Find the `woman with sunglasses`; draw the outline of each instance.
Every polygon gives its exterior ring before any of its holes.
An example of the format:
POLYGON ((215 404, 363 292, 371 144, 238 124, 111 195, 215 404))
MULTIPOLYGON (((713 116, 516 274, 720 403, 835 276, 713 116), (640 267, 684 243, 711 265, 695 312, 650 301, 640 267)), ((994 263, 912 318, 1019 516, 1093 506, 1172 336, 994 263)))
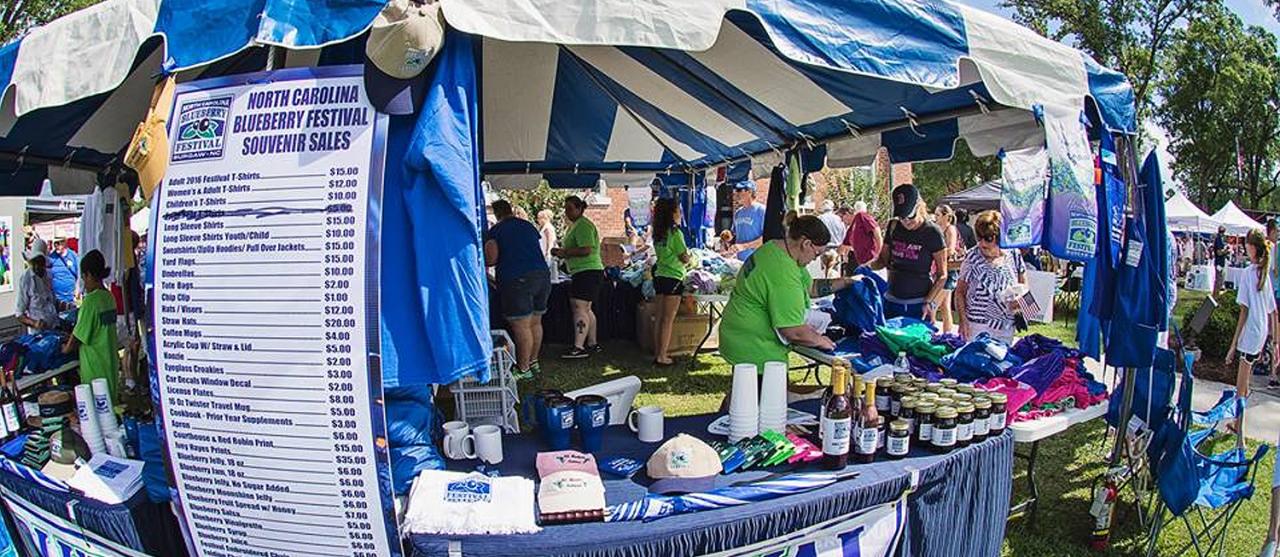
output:
POLYGON ((784 238, 766 242, 752 253, 741 269, 720 325, 720 352, 730 364, 756 364, 762 371, 764 363, 775 361, 788 362, 789 345, 801 345, 827 350, 835 348, 833 342, 806 324, 811 298, 826 296, 849 286, 851 279, 813 279, 805 268, 826 250, 831 236, 825 224, 815 216, 804 215, 792 221, 784 238))
POLYGON ((964 339, 969 340, 986 331, 992 337, 1010 344, 1013 340, 1015 317, 1014 309, 1002 297, 1002 293, 1013 284, 1026 284, 1025 266, 1022 260, 1014 251, 1003 249, 998 245, 1002 219, 998 211, 990 210, 979 214, 973 227, 978 240, 977 248, 969 251, 964 258, 955 290, 957 311, 960 317, 959 332, 964 339))
POLYGON ((884 245, 877 258, 868 265, 873 270, 887 268, 889 289, 884 298, 884 313, 886 318, 906 317, 931 321, 933 315, 941 305, 948 267, 946 246, 942 229, 928 220, 929 210, 917 190, 912 184, 902 184, 893 189, 893 218, 884 237, 884 245))

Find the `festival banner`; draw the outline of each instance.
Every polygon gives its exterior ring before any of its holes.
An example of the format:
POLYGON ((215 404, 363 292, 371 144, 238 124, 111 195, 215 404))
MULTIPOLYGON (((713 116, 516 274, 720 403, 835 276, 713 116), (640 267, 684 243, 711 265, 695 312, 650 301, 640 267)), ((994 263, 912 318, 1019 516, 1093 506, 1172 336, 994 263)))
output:
POLYGON ((1098 214, 1094 167, 1094 160, 1082 114, 1079 110, 1058 110, 1046 108, 1044 121, 1046 141, 1050 170, 1049 193, 1045 214, 1045 228, 1044 247, 1057 258, 1074 261, 1087 261, 1093 259, 1097 246, 1098 214))
POLYGON ((1002 179, 1001 208, 1002 217, 1001 247, 1016 248, 1040 245, 1045 224, 1045 205, 1049 159, 1045 149, 1038 146, 1015 151, 1002 152, 1002 179))
POLYGON ((867 509, 776 538, 741 548, 709 555, 708 557, 784 557, 803 556, 826 557, 890 557, 896 554, 906 522, 906 495, 895 501, 867 509))
POLYGON ((198 556, 276 555, 369 557, 400 554, 392 501, 379 357, 378 257, 380 233, 379 208, 388 120, 368 102, 360 66, 287 69, 179 84, 170 120, 171 161, 154 201, 148 285, 155 327, 153 383, 164 443, 185 531, 198 556))

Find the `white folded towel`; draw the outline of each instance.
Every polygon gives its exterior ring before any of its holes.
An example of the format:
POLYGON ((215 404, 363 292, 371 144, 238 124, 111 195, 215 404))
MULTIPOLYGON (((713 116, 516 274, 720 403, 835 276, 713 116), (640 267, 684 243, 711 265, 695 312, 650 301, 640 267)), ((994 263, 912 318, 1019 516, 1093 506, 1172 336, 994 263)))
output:
POLYGON ((534 482, 521 477, 489 477, 481 474, 428 470, 420 473, 411 490, 402 528, 407 533, 457 535, 495 535, 536 533, 540 531, 535 519, 534 482))

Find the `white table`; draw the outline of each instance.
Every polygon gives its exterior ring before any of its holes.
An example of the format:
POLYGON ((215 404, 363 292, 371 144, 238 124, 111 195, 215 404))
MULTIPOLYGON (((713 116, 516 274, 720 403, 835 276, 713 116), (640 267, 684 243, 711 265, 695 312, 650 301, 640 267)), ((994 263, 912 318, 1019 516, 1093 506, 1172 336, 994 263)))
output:
MULTIPOLYGON (((1034 522, 1039 496, 1036 472, 1039 442, 1064 432, 1070 428, 1099 418, 1105 415, 1107 410, 1107 403, 1103 402, 1084 409, 1070 409, 1054 415, 1008 425, 1016 444, 1030 444, 1030 449, 1025 453, 1015 452, 1015 457, 1022 458, 1027 461, 1029 498, 1010 507, 1010 519, 1027 513, 1034 522)), ((811 347, 795 346, 791 350, 811 362, 808 367, 816 378, 819 365, 830 366, 836 356, 811 347)))
POLYGON ((708 328, 706 333, 694 350, 690 363, 690 369, 697 366, 697 356, 702 353, 713 352, 704 348, 711 336, 715 332, 723 313, 724 307, 728 303, 730 296, 717 294, 693 294, 693 299, 700 306, 706 306, 708 318, 708 328))
POLYGON ((78 369, 78 361, 71 361, 61 366, 38 374, 25 376, 17 379, 16 384, 19 392, 24 391, 47 380, 65 373, 78 369))

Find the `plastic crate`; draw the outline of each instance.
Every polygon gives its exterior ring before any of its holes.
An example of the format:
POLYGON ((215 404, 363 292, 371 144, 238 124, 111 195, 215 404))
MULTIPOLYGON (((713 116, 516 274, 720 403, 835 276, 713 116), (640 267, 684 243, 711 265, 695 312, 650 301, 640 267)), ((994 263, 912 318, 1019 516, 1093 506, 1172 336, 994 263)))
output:
POLYGON ((493 350, 490 360, 490 381, 482 383, 473 377, 465 377, 449 387, 454 397, 457 419, 465 422, 474 427, 487 424, 501 426, 506 433, 519 433, 520 427, 516 404, 519 399, 517 384, 512 372, 514 365, 514 344, 505 331, 491 331, 493 350))

